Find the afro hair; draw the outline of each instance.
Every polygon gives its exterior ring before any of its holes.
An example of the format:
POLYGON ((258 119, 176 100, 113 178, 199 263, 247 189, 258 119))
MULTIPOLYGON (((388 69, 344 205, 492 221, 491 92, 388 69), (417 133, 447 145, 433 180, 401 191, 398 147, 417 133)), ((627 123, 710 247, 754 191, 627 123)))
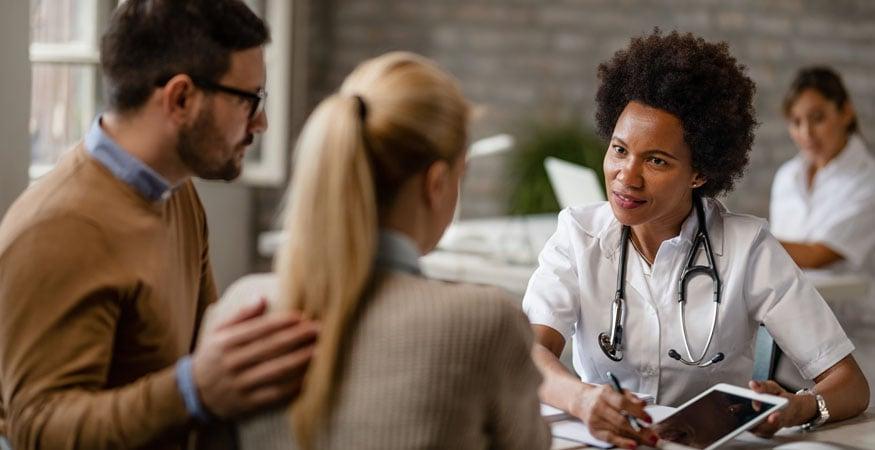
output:
POLYGON ((676 30, 665 36, 657 27, 651 35, 633 38, 628 48, 616 52, 610 60, 599 65, 598 74, 601 84, 596 95, 597 106, 596 119, 598 132, 605 140, 610 140, 618 118, 631 100, 669 112, 678 118, 683 125, 685 142, 692 151, 692 167, 706 178, 706 183, 695 190, 698 194, 709 198, 730 192, 736 181, 741 178, 748 163, 757 123, 752 102, 756 84, 745 74, 745 68, 731 55, 726 42, 710 43, 689 33, 680 35, 676 30))

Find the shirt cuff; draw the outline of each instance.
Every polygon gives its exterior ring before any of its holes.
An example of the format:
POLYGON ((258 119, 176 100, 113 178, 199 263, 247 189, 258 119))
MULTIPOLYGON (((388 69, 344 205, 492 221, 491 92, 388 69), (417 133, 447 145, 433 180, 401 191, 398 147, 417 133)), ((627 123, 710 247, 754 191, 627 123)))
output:
POLYGON ((551 328, 560 333, 567 342, 571 339, 575 327, 576 321, 569 321, 557 317, 548 309, 543 309, 539 307, 524 305, 524 311, 531 325, 543 325, 551 328))
POLYGON ((213 419, 212 414, 208 412, 202 403, 198 395, 197 388, 194 381, 192 369, 192 360, 190 356, 185 356, 178 361, 176 365, 176 379, 177 385, 187 410, 192 416, 202 423, 210 423, 213 419))
POLYGON ((801 374, 806 378, 812 380, 819 375, 827 370, 852 353, 855 349, 854 345, 847 337, 828 347, 815 359, 803 365, 798 366, 801 374))
POLYGON ((865 245, 864 240, 858 239, 854 242, 850 242, 839 238, 835 236, 824 236, 812 239, 813 242, 822 244, 837 253, 848 262, 853 270, 862 270, 865 259, 871 250, 869 245, 865 245))

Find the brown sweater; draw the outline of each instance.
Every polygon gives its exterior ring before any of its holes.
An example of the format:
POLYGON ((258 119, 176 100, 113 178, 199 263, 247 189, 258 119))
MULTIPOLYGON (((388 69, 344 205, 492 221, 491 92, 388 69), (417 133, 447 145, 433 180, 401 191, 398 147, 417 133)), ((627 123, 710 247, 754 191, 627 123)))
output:
POLYGON ((191 181, 184 184, 166 201, 149 202, 94 160, 80 144, 49 173, 19 197, 0 225, 0 434, 7 436, 16 450, 32 449, 115 448, 183 448, 192 424, 176 386, 174 363, 193 349, 195 334, 206 306, 217 297, 208 259, 207 232, 204 211, 191 181))
MULTIPOLYGON (((533 338, 528 321, 513 300, 497 288, 440 282, 400 272, 383 272, 373 297, 367 300, 362 315, 350 330, 348 351, 342 358, 342 372, 336 388, 337 402, 326 425, 317 432, 316 449, 459 449, 506 449, 535 450, 549 448, 551 440, 549 429, 541 417, 537 392, 541 377, 530 357, 533 338)), ((239 426, 240 449, 245 450, 297 449, 291 430, 286 407, 256 416, 239 426)), ((218 305, 217 315, 226 314, 258 295, 275 298, 277 290, 273 276, 249 276, 231 287, 218 305)))

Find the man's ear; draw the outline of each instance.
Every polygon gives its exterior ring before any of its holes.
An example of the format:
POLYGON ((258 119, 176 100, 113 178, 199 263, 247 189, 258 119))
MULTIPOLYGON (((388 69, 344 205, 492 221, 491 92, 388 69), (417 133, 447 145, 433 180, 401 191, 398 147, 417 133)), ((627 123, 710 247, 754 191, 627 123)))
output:
POLYGON ((423 180, 423 199, 428 207, 433 209, 444 201, 444 196, 449 192, 450 172, 450 166, 446 161, 438 160, 431 164, 424 173, 423 180))
POLYGON ((160 101, 161 107, 166 117, 180 125, 192 121, 197 115, 200 104, 204 97, 202 91, 196 87, 190 77, 184 74, 178 74, 170 79, 162 88, 160 101))

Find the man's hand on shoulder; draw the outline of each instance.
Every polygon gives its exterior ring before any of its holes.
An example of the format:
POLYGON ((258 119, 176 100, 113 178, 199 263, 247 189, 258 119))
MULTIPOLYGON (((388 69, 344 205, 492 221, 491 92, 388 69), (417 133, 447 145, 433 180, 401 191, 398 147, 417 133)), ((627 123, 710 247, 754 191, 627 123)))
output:
POLYGON ((211 329, 206 330, 192 357, 192 372, 201 402, 210 413, 222 419, 235 418, 284 401, 290 401, 300 390, 306 371, 313 354, 320 326, 315 322, 302 320, 297 312, 282 312, 266 314, 267 306, 266 301, 262 300, 254 304, 246 306, 211 329))

